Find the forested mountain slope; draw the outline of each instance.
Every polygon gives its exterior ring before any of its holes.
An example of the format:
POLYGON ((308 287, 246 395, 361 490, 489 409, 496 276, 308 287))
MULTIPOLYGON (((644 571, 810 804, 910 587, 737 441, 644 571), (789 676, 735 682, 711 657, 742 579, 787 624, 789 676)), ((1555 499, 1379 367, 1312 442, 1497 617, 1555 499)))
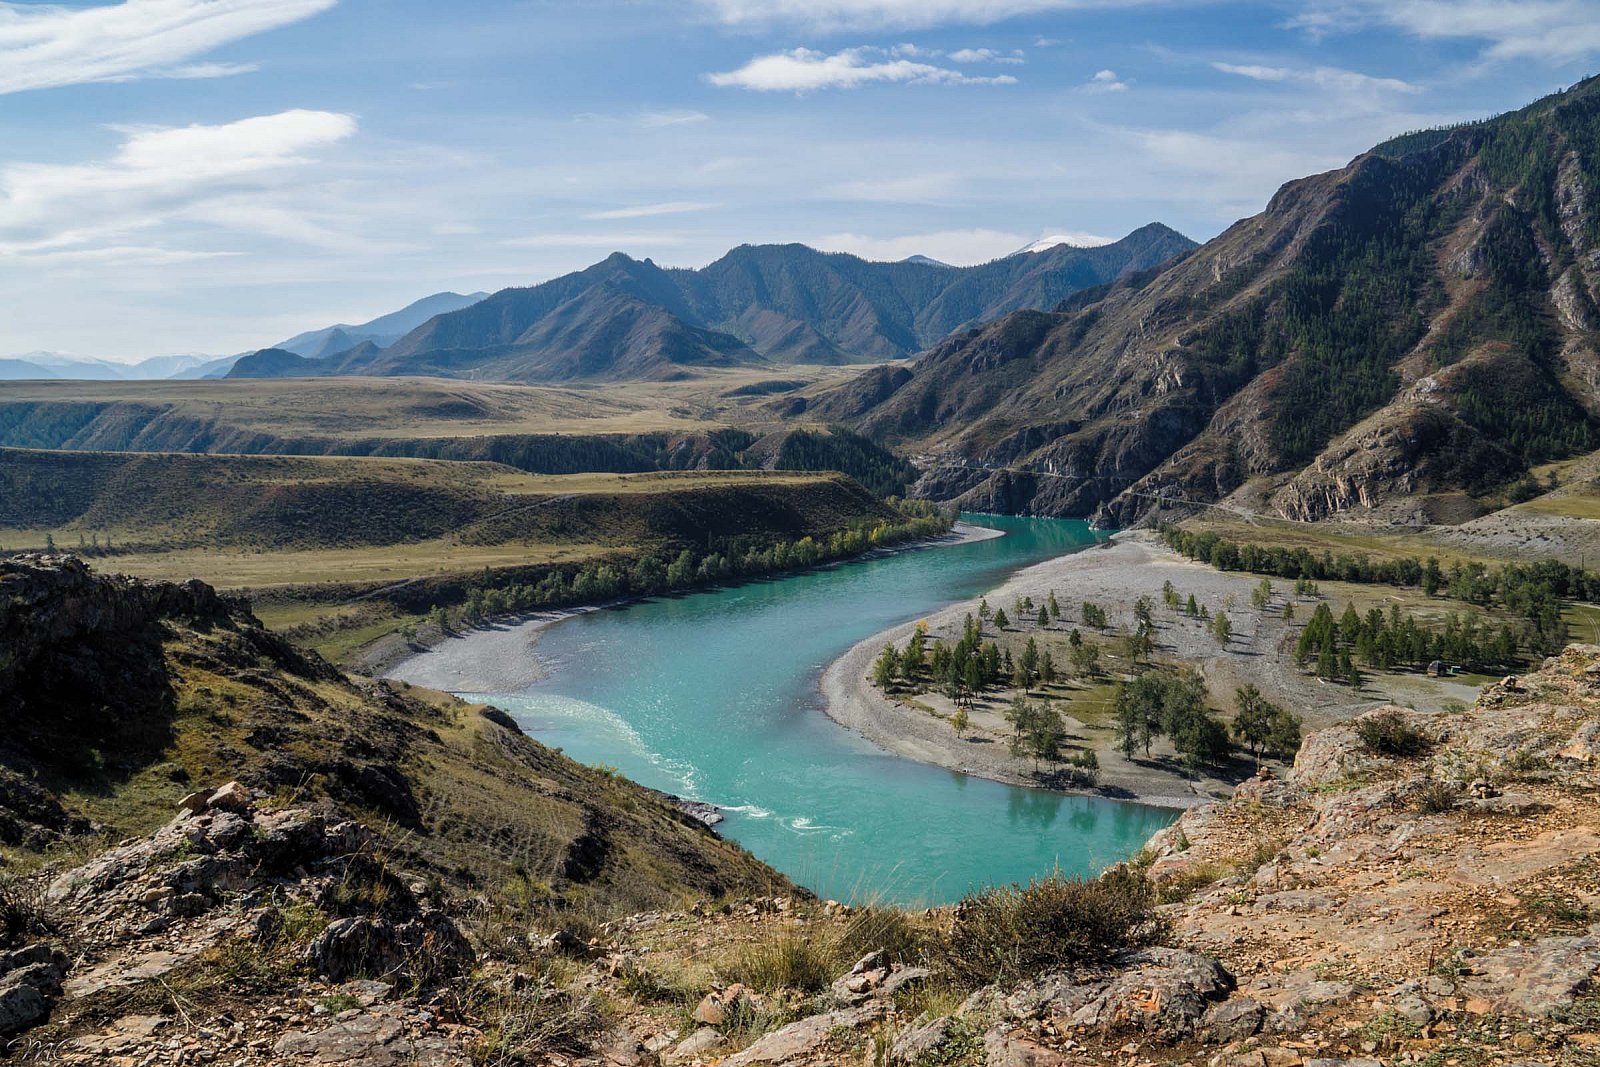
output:
POLYGON ((1102 506, 1124 521, 1161 497, 1216 500, 1256 477, 1268 478, 1271 505, 1284 515, 1312 519, 1407 494, 1444 489, 1485 492, 1518 477, 1532 464, 1600 446, 1600 359, 1596 333, 1600 295, 1600 80, 1592 80, 1496 119, 1396 138, 1338 170, 1287 183, 1261 212, 1172 264, 1072 297, 1050 312, 1020 312, 946 342, 905 372, 872 372, 828 396, 812 412, 923 453, 934 460, 920 487, 924 494, 987 509, 1085 515, 1102 506))
MULTIPOLYGON (((1111 245, 1089 249, 1061 246, 965 269, 922 261, 878 263, 798 245, 742 246, 701 270, 667 269, 617 253, 590 268, 534 287, 504 290, 470 307, 434 317, 385 349, 332 354, 304 373, 383 375, 422 374, 534 382, 674 377, 687 367, 772 362, 837 364, 902 358, 920 351, 958 329, 1025 307, 1046 307, 1080 290, 1150 267, 1193 248, 1193 241, 1154 223, 1111 245)), ((233 376, 254 377, 257 369, 246 360, 233 376)))

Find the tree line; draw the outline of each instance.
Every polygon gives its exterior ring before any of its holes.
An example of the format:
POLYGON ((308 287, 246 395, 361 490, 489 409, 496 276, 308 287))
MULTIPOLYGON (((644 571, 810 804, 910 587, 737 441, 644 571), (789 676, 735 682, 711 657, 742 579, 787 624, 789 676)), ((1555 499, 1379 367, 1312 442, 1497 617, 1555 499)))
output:
POLYGON ((1435 557, 1422 560, 1415 557, 1376 560, 1364 554, 1313 553, 1307 549, 1235 543, 1209 531, 1192 532, 1169 524, 1160 531, 1167 545, 1179 553, 1223 570, 1235 570, 1306 581, 1320 580, 1419 588, 1428 596, 1443 595, 1479 606, 1497 605, 1525 622, 1518 641, 1537 654, 1552 655, 1566 646, 1569 631, 1562 617, 1560 600, 1600 602, 1600 575, 1554 560, 1506 564, 1492 569, 1478 562, 1455 562, 1443 568, 1435 557))
POLYGON ((536 582, 500 582, 487 567, 481 579, 471 587, 459 609, 436 603, 429 611, 430 619, 445 633, 458 622, 476 626, 494 618, 537 610, 593 603, 628 596, 646 596, 803 569, 858 555, 870 550, 948 533, 955 516, 920 501, 901 504, 902 518, 895 521, 859 522, 821 538, 807 537, 761 544, 737 538, 705 551, 684 547, 674 554, 649 553, 633 559, 601 560, 575 567, 552 567, 536 582))
POLYGON ((1319 677, 1361 684, 1356 659, 1379 670, 1403 666, 1421 668, 1436 660, 1479 670, 1495 670, 1518 666, 1522 659, 1518 639, 1509 625, 1494 628, 1452 613, 1441 627, 1426 627, 1394 604, 1387 613, 1374 606, 1363 615, 1351 603, 1337 621, 1327 603, 1318 604, 1297 642, 1294 660, 1303 668, 1314 662, 1319 677))

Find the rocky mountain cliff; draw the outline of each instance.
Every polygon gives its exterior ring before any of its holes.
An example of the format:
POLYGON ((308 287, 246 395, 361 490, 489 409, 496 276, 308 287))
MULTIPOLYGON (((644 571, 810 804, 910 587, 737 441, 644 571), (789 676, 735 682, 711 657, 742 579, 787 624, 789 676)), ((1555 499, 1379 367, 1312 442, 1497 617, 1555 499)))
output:
POLYGON ((1537 463, 1600 446, 1600 206, 1600 80, 1593 80, 1497 119, 1395 138, 1340 169, 1285 184, 1263 212, 1170 264, 1070 298, 1050 312, 1020 312, 940 344, 907 373, 866 375, 812 409, 926 456, 925 494, 982 509, 1085 516, 1103 507, 1125 522, 1161 499, 1216 500, 1254 479, 1264 482, 1273 509, 1304 520, 1374 505, 1391 496, 1437 490, 1490 491, 1537 463))
MULTIPOLYGON (((957 329, 1025 307, 1047 307, 1078 291, 1163 262, 1195 245, 1168 227, 1153 223, 1110 245, 1088 249, 1063 246, 964 269, 928 262, 877 263, 798 245, 742 246, 701 270, 668 269, 618 253, 582 271, 533 287, 504 290, 470 307, 434 317, 385 349, 339 353, 295 369, 302 374, 423 374, 530 382, 672 377, 688 367, 773 362, 833 364, 898 359, 923 350, 957 329)), ((281 375, 282 357, 240 362, 232 377, 281 375)))

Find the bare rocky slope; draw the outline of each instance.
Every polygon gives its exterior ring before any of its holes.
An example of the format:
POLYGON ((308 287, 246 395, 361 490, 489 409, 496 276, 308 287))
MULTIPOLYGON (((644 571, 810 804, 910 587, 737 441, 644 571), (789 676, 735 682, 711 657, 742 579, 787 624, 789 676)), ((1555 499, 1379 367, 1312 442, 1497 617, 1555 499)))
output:
POLYGON ((1600 403, 1600 207, 1600 78, 1493 120, 1397 138, 1328 173, 1288 182, 1263 211, 1174 262, 1071 297, 1052 311, 1022 311, 945 342, 908 369, 876 370, 822 399, 811 411, 918 454, 928 469, 919 491, 981 510, 1085 516, 1105 507, 1122 524, 1162 499, 1217 500, 1253 478, 1271 480, 1270 506, 1286 517, 1308 519, 1373 507, 1387 498, 1449 488, 1484 493, 1513 480, 1532 464, 1596 448, 1600 403))

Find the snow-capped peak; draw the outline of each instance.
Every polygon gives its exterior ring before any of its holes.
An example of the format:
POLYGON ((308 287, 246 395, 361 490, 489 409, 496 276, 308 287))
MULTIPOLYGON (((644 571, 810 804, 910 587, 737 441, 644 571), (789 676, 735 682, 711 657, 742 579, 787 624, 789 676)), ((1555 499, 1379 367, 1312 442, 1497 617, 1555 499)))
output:
POLYGON ((1046 236, 1016 251, 1012 255, 1028 254, 1044 252, 1062 245, 1066 245, 1078 248, 1090 248, 1113 244, 1115 239, 1086 233, 1065 233, 1046 236))

